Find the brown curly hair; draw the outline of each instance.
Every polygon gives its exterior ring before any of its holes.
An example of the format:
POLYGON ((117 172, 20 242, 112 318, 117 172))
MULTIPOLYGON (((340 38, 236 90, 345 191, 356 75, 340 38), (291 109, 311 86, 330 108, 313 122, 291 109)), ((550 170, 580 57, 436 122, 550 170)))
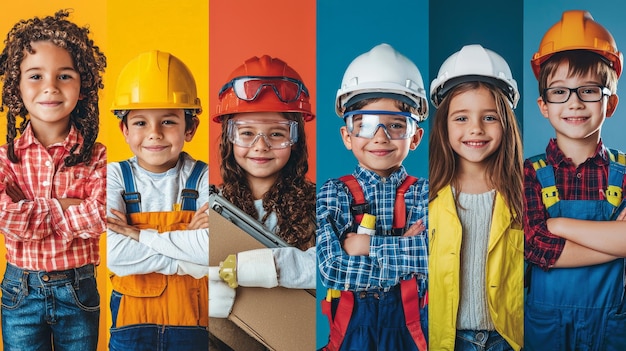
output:
POLYGON ((70 114, 70 122, 81 134, 84 140, 79 152, 75 153, 80 145, 74 145, 70 151, 70 155, 64 161, 66 166, 72 166, 83 162, 88 165, 99 130, 98 90, 104 87, 101 76, 106 66, 106 57, 88 36, 90 30, 86 27, 80 27, 64 18, 69 16, 69 10, 60 10, 53 15, 42 18, 36 17, 16 23, 6 36, 4 49, 0 55, 0 79, 4 82, 0 112, 7 106, 7 134, 8 158, 14 163, 19 162, 14 150, 14 141, 17 136, 17 130, 21 135, 28 124, 27 111, 21 97, 19 86, 21 77, 20 66, 26 52, 33 53, 31 43, 39 41, 48 41, 59 47, 67 50, 72 58, 81 79, 80 95, 84 98, 79 100, 75 108, 70 114), (23 119, 16 129, 16 120, 17 115, 23 119))
MULTIPOLYGON (((316 185, 305 178, 308 170, 308 157, 304 127, 304 121, 301 113, 283 112, 282 115, 288 120, 296 121, 298 125, 298 141, 292 147, 291 155, 286 165, 281 169, 278 179, 263 197, 263 206, 266 213, 260 222, 265 222, 273 211, 278 217, 278 236, 294 247, 304 250, 315 245, 315 232, 316 228, 315 205, 316 185)), ((227 122, 234 115, 226 115, 222 121, 222 134, 219 147, 222 161, 220 170, 223 181, 221 187, 222 195, 228 200, 254 218, 258 218, 258 214, 254 205, 254 200, 244 169, 237 164, 234 156, 233 145, 228 139, 227 122)))

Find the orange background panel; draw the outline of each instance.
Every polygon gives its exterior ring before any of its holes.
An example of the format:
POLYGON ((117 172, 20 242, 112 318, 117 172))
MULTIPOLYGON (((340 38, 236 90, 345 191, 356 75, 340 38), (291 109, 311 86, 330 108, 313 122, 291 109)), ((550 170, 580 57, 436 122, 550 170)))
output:
MULTIPOLYGON (((208 113, 214 113, 220 88, 225 84, 231 72, 249 58, 266 54, 284 60, 300 74, 310 93, 314 113, 316 94, 315 78, 316 46, 315 26, 316 22, 316 2, 312 0, 295 1, 291 0, 277 0, 270 2, 251 0, 240 0, 236 1, 212 1, 209 10, 209 50, 210 54, 209 71, 210 76, 208 113)), ((222 127, 211 121, 210 136, 210 183, 221 184, 219 169, 220 160, 219 151, 219 141, 222 127)), ((316 169, 315 146, 316 135, 315 120, 305 125, 309 157, 309 169, 308 178, 314 181, 316 169)))
MULTIPOLYGON (((90 36, 103 52, 107 55, 106 18, 104 14, 106 10, 106 4, 105 0, 88 1, 74 0, 52 1, 26 0, 18 1, 4 1, 0 13, 0 50, 4 48, 4 41, 8 32, 18 20, 31 18, 36 16, 43 17, 50 15, 61 9, 73 9, 68 19, 80 26, 88 25, 90 29, 90 36)), ((97 269, 97 283, 101 298, 100 325, 100 336, 98 346, 98 351, 107 349, 106 337, 109 325, 106 324, 108 294, 104 291, 108 279, 105 262, 106 256, 105 236, 102 236, 100 249, 101 253, 101 263, 97 269)), ((6 264, 4 241, 4 236, 0 236, 0 276, 4 275, 6 264)), ((6 135, 6 119, 4 113, 0 113, 2 135, 6 135)), ((103 143, 101 130, 98 140, 103 143)), ((100 111, 104 108, 100 102, 100 111)))

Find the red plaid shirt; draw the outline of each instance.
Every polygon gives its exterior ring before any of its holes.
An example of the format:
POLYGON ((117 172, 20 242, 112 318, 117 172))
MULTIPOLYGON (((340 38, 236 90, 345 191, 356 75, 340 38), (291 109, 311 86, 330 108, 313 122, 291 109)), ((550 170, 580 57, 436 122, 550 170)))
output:
POLYGON ((21 137, 15 141, 15 152, 20 161, 16 165, 7 158, 7 145, 0 146, 0 232, 4 233, 8 262, 24 269, 33 270, 55 271, 79 267, 90 263, 99 264, 99 237, 106 229, 106 148, 98 142, 94 147, 89 167, 82 164, 70 167, 65 166, 63 160, 67 157, 72 146, 84 142, 82 137, 73 126, 64 141, 45 148, 35 137, 29 124, 21 137), (14 182, 22 191, 26 199, 15 203, 6 193, 7 182, 14 182), (71 206, 64 211, 57 199, 74 198, 83 199, 80 205, 71 206))
MULTIPOLYGON (((609 152, 600 141, 597 147, 595 155, 589 158, 578 167, 574 166, 558 147, 555 139, 551 139, 546 149, 546 162, 554 167, 556 183, 560 199, 567 200, 604 200, 602 190, 606 190, 608 179, 609 152)), ((526 160, 524 166, 525 211, 523 215, 525 236, 525 257, 528 262, 536 264, 542 268, 547 269, 554 265, 562 252, 565 243, 565 239, 555 236, 547 230, 546 220, 550 217, 541 200, 541 186, 536 177, 536 173, 530 161, 526 160)), ((626 191, 626 178, 622 184, 622 188, 626 191)))

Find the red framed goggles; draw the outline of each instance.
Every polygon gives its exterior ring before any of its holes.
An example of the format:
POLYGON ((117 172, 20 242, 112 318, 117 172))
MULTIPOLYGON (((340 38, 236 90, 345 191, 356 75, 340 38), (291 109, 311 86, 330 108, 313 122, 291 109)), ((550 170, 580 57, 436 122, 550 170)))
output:
POLYGON ((232 88, 237 97, 242 100, 248 101, 252 101, 258 98, 264 87, 271 87, 278 99, 284 103, 289 103, 298 100, 302 93, 309 97, 309 92, 302 82, 296 79, 281 76, 275 77, 247 76, 243 77, 238 77, 233 79, 221 88, 218 95, 221 98, 228 90, 232 88))

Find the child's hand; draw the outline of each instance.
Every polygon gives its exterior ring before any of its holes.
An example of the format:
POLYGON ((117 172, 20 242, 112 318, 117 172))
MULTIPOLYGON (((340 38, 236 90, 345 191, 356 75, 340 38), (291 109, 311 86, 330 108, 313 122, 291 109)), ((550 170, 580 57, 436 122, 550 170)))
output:
POLYGON ((62 199, 57 199, 61 205, 64 212, 68 207, 76 205, 80 205, 83 200, 82 199, 74 198, 60 198, 62 199))
POLYGON ((355 256, 369 256, 370 242, 370 235, 365 234, 347 233, 346 238, 343 242, 342 246, 344 250, 348 255, 355 256))
POLYGON ((616 219, 617 221, 621 221, 626 220, 626 207, 618 216, 616 219))
POLYGON ((220 267, 209 267, 209 316, 216 318, 227 318, 231 311, 235 300, 236 290, 232 288, 220 278, 219 271, 220 267))
POLYGON ((14 203, 16 203, 22 200, 26 200, 25 196, 21 190, 14 182, 11 182, 6 185, 6 194, 11 198, 14 203))
POLYGON ((108 228, 112 230, 117 233, 127 236, 135 240, 139 241, 140 230, 128 224, 126 220, 125 214, 120 211, 111 208, 111 211, 115 217, 107 217, 108 228))
POLYGON ((408 228, 408 230, 402 235, 405 237, 415 236, 426 230, 426 228, 424 224, 422 219, 420 219, 408 228))
POLYGON ((208 203, 206 203, 196 211, 190 223, 188 224, 187 229, 190 230, 202 229, 206 228, 207 229, 209 228, 208 203))

